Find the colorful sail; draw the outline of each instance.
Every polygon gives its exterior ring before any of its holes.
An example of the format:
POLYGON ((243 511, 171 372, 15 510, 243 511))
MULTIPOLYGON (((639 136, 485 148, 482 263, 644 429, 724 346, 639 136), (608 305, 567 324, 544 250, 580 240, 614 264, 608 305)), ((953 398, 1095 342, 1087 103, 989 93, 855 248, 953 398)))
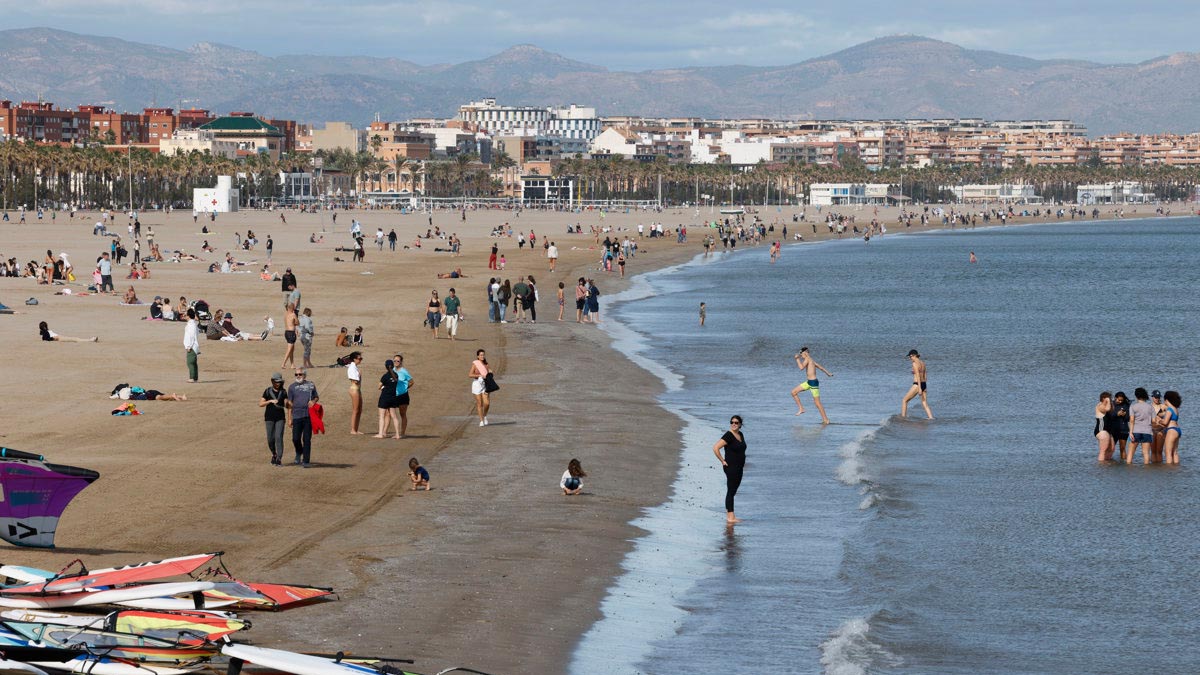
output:
POLYGON ((84 570, 73 573, 61 573, 45 581, 0 590, 0 594, 58 593, 76 591, 102 586, 115 586, 162 579, 170 577, 189 574, 205 564, 220 556, 220 552, 173 558, 93 571, 84 570))
POLYGON ((225 636, 250 628, 250 622, 224 612, 122 610, 109 615, 107 628, 120 632, 176 641, 182 644, 194 645, 215 641, 225 636))
POLYGON ((336 599, 336 595, 332 589, 316 587, 231 581, 217 583, 215 589, 203 592, 206 599, 225 601, 231 600, 235 601, 234 607, 240 609, 267 610, 277 610, 288 609, 323 600, 336 599))
POLYGON ((69 466, 47 463, 42 456, 0 447, 0 538, 19 546, 50 548, 54 546, 55 534, 60 516, 72 500, 85 488, 99 478, 99 474, 92 470, 69 466))
POLYGON ((92 628, 54 624, 14 621, 5 621, 2 626, 28 641, 30 645, 65 648, 84 646, 94 653, 109 658, 140 663, 154 663, 178 665, 196 664, 207 660, 219 652, 219 646, 210 644, 198 645, 183 645, 176 641, 159 639, 137 635, 92 628))

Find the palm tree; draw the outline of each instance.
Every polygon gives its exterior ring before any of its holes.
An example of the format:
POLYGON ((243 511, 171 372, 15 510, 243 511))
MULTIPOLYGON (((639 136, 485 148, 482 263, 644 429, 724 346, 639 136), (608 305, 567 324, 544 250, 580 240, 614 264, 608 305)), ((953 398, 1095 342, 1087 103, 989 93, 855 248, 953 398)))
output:
POLYGON ((469 166, 478 159, 476 155, 469 153, 461 153, 455 156, 454 161, 454 172, 460 185, 460 193, 465 205, 466 189, 466 180, 469 166))
POLYGON ((402 191, 402 180, 405 170, 409 168, 410 161, 408 157, 397 154, 393 159, 391 163, 391 168, 394 174, 395 190, 398 192, 402 191))

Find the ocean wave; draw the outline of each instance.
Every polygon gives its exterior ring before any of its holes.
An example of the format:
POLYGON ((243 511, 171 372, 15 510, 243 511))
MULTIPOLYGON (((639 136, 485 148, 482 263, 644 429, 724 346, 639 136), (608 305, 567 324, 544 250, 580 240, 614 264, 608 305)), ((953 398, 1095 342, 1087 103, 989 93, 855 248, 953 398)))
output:
POLYGON ((877 427, 864 431, 851 440, 845 443, 839 448, 838 452, 842 460, 835 471, 837 479, 845 485, 853 486, 871 482, 867 470, 864 455, 868 445, 891 423, 891 418, 884 418, 877 427))
POLYGON ((864 675, 879 666, 888 665, 898 665, 898 659, 883 647, 870 639, 870 624, 867 618, 855 618, 843 622, 820 646, 821 655, 820 660, 825 675, 864 675))

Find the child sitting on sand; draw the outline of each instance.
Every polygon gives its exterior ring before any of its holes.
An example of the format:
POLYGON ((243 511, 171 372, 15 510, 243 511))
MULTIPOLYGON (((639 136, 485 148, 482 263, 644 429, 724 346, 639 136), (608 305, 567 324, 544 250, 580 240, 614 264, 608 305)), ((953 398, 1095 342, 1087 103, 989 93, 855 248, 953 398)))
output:
POLYGON ((430 490, 430 477, 428 472, 425 468, 421 466, 417 458, 414 457, 409 460, 409 466, 410 470, 408 475, 412 483, 411 490, 415 491, 419 489, 430 490))
POLYGON ((578 459, 572 458, 569 463, 567 470, 564 472, 560 481, 560 487, 563 491, 563 495, 579 495, 582 490, 582 483, 581 478, 586 476, 578 459))
POLYGON ((365 343, 362 326, 358 326, 355 331, 351 342, 352 346, 366 347, 365 343))
POLYGON ((337 335, 335 341, 336 347, 342 348, 343 347, 350 347, 350 338, 347 327, 341 327, 340 331, 337 335))

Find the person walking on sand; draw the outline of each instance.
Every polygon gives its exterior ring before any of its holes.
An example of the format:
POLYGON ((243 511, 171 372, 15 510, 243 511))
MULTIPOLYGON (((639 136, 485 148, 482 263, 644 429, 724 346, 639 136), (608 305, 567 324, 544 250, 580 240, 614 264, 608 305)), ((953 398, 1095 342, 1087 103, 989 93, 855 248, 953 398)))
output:
POLYGON ((295 380, 288 388, 288 398, 290 402, 288 409, 290 419, 289 424, 292 430, 292 440, 295 453, 293 465, 301 465, 305 468, 310 468, 312 437, 313 428, 309 409, 311 404, 319 401, 318 393, 314 383, 307 381, 305 368, 296 368, 295 373, 295 380))
POLYGON ((446 326, 449 338, 453 341, 456 339, 458 324, 461 317, 461 299, 456 295, 456 291, 453 287, 448 290, 448 295, 443 302, 444 310, 445 311, 443 320, 446 326))
POLYGON ((472 361, 468 376, 472 379, 471 392, 475 397, 480 428, 488 425, 487 415, 490 407, 490 396, 486 389, 486 378, 490 371, 486 358, 486 350, 478 349, 476 355, 476 359, 472 361))
POLYGON ((285 329, 284 334, 286 345, 285 354, 281 368, 287 368, 294 365, 294 352, 297 335, 298 320, 295 305, 289 302, 287 306, 287 312, 284 319, 285 323, 285 329))
POLYGON ((271 386, 265 389, 258 406, 264 408, 264 422, 269 450, 271 455, 270 463, 274 466, 281 466, 284 448, 283 441, 287 407, 290 403, 287 396, 287 392, 283 387, 283 377, 281 373, 274 373, 271 378, 271 386))
POLYGON ((361 374, 360 365, 364 356, 356 351, 351 354, 351 360, 347 367, 347 375, 349 383, 349 393, 351 404, 351 424, 350 435, 360 435, 364 434, 359 429, 362 408, 361 387, 361 374))
POLYGON ((183 340, 183 344, 186 354, 189 376, 188 383, 196 383, 198 379, 198 356, 200 352, 199 329, 195 309, 189 307, 186 312, 187 320, 183 340))
POLYGON ((557 293, 558 311, 558 321, 562 321, 565 307, 565 299, 564 295, 565 291, 565 283, 560 281, 558 285, 557 293))
POLYGON ((427 304, 426 323, 431 330, 432 339, 438 339, 442 315, 442 304, 436 290, 432 290, 430 299, 427 304))
POLYGON ((558 249, 554 242, 550 241, 546 249, 546 253, 549 263, 549 271, 554 273, 559 253, 558 249))
POLYGON ((314 367, 311 361, 311 351, 315 333, 314 324, 312 318, 311 308, 306 307, 298 319, 298 324, 299 338, 303 348, 303 364, 306 368, 310 368, 314 367))
POLYGON ((805 372, 806 380, 790 392, 798 407, 797 416, 806 412, 801 402, 799 394, 804 391, 810 391, 815 405, 820 413, 824 425, 830 423, 820 399, 819 386, 819 381, 816 376, 816 370, 820 370, 829 377, 833 377, 829 371, 812 359, 808 347, 804 346, 794 358, 798 367, 805 372))
POLYGON ((906 417, 908 402, 919 395, 928 419, 934 419, 927 401, 927 373, 926 366, 916 349, 912 349, 908 354, 912 367, 913 380, 912 385, 902 401, 902 408, 901 417, 906 417))
POLYGON ((741 521, 735 517, 734 500, 743 477, 747 447, 742 430, 742 419, 740 415, 732 415, 729 423, 730 427, 713 446, 713 452, 720 463, 726 476, 726 490, 725 503, 727 524, 731 525, 741 521))

